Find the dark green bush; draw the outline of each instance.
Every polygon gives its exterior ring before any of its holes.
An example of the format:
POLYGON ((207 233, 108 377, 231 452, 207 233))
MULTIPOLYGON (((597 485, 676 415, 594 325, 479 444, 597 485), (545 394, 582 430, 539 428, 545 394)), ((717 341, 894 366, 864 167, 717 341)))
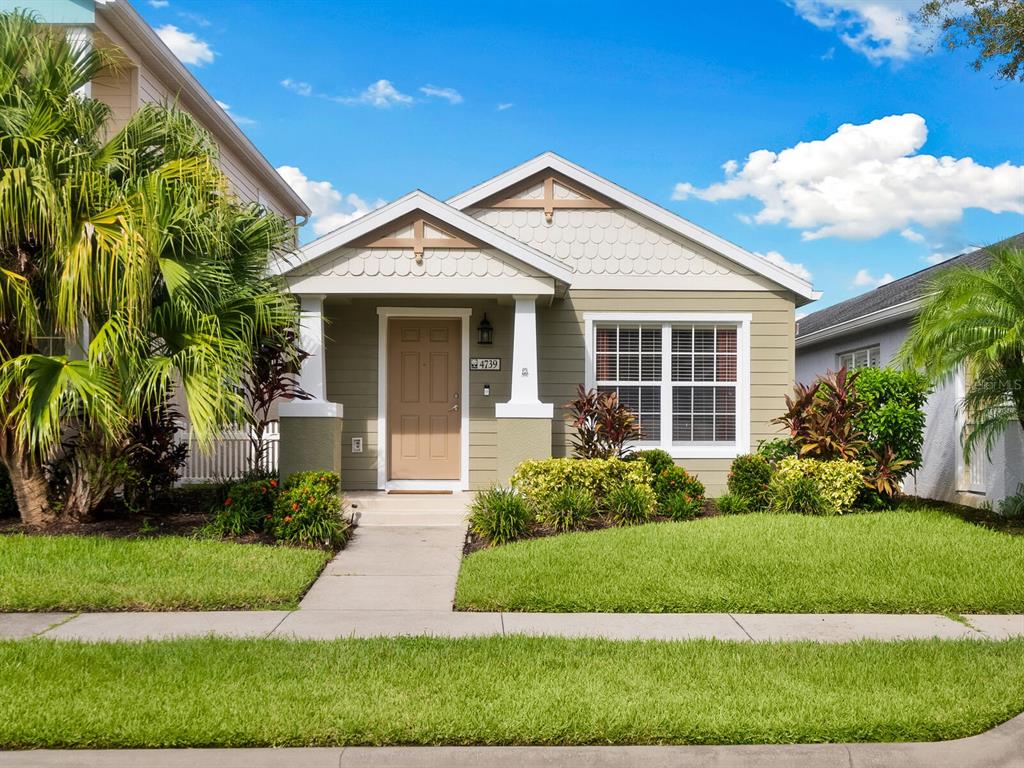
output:
POLYGON ((997 515, 1006 520, 1024 520, 1024 482, 1018 485, 1016 494, 1008 496, 1001 500, 997 505, 995 510, 997 515))
POLYGON ((533 516, 531 506, 523 495, 514 489, 496 487, 484 491, 478 492, 470 508, 469 523, 470 530, 493 545, 505 544, 522 537, 527 530, 533 516))
POLYGON ((675 466, 675 462, 669 453, 661 449, 650 449, 648 450, 636 451, 626 457, 626 461, 644 461, 650 468, 652 477, 656 477, 669 468, 675 466))
POLYGON ((548 502, 541 515, 543 521, 555 529, 562 532, 580 529, 597 514, 597 503, 594 493, 587 488, 579 487, 565 487, 549 498, 548 502))
MULTIPOLYGON (((854 387, 862 407, 853 421, 854 427, 863 433, 869 447, 880 453, 887 446, 892 449, 894 460, 910 462, 897 470, 897 481, 921 466, 925 421, 924 406, 932 389, 925 377, 916 371, 890 368, 860 368, 854 387)), ((869 465, 873 462, 866 454, 859 457, 869 465)))
POLYGON ((275 503, 280 493, 277 479, 242 480, 228 486, 223 499, 213 511, 213 516, 204 528, 202 533, 213 536, 237 536, 266 530, 271 519, 275 503))
POLYGON ((756 454, 738 456, 733 462, 727 480, 727 485, 729 493, 745 500, 749 509, 753 511, 763 511, 768 505, 768 490, 772 475, 772 466, 764 456, 756 454))
POLYGON ((659 507, 664 512, 669 497, 675 494, 682 494, 690 501, 694 502, 698 511, 703 503, 705 496, 705 487, 697 478, 687 473, 685 469, 674 464, 664 470, 656 476, 653 485, 659 507))
POLYGON ((773 477, 770 487, 770 500, 768 510, 773 513, 788 514, 821 515, 830 514, 830 510, 819 489, 818 484, 812 476, 801 474, 778 474, 773 477))
POLYGON ((720 496, 715 500, 716 511, 720 514, 743 514, 750 513, 752 510, 746 498, 733 493, 728 493, 720 496))
POLYGON ((343 518, 340 491, 340 477, 334 472, 314 471, 292 474, 285 482, 284 489, 275 501, 268 530, 278 541, 306 546, 336 549, 344 545, 350 535, 351 525, 343 518))
POLYGON ((785 458, 797 455, 797 450, 795 445, 791 439, 787 438, 776 438, 769 440, 763 440, 759 442, 756 453, 764 458, 773 466, 779 461, 785 458))
POLYGON ((680 491, 676 491, 667 495, 663 501, 659 501, 659 512, 675 521, 689 520, 694 518, 702 511, 702 503, 696 499, 680 491))
POLYGON ((656 497, 654 491, 646 485, 622 484, 611 491, 604 502, 609 516, 616 525, 630 525, 642 523, 649 521, 654 513, 656 505, 656 497))

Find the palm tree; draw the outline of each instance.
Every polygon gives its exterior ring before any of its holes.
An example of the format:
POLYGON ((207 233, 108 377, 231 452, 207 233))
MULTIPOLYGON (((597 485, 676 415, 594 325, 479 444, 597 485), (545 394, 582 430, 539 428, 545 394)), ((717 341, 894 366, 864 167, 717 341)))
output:
POLYGON ((999 246, 989 249, 993 259, 986 268, 956 266, 940 271, 930 286, 931 290, 899 355, 904 363, 921 368, 934 381, 948 380, 958 370, 966 369, 969 373, 963 407, 968 426, 963 440, 967 460, 980 445, 989 453, 999 436, 1016 421, 1024 428, 1024 250, 1015 246, 999 246))
MULTIPOLYGON (((0 460, 7 469, 23 521, 42 524, 54 520, 42 467, 72 437, 95 460, 119 452, 129 424, 166 403, 176 389, 181 393, 197 438, 206 442, 227 422, 238 419, 245 406, 239 384, 259 338, 294 321, 294 306, 267 272, 268 257, 288 242, 289 224, 255 205, 242 205, 233 198, 217 165, 215 144, 190 116, 176 109, 151 105, 140 109, 120 132, 103 139, 109 111, 102 103, 80 96, 80 89, 105 67, 116 66, 110 55, 74 44, 58 31, 38 25, 27 14, 0 14, 0 430, 0 460), (39 341, 44 336, 63 336, 72 355, 46 354, 39 341)), ((64 514, 83 515, 95 499, 64 499, 64 514)), ((78 463, 98 481, 80 487, 103 490, 97 460, 78 463)))

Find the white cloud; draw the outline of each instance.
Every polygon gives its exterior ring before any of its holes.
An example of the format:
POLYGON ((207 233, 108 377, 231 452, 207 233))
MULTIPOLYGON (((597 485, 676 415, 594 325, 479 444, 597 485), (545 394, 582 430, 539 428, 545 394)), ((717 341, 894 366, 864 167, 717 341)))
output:
POLYGON ((862 287, 869 286, 873 288, 877 288, 892 282, 895 278, 890 273, 886 272, 881 278, 873 277, 867 269, 860 269, 854 277, 852 285, 856 287, 862 287))
POLYGON ((169 3, 169 0, 148 0, 148 3, 151 7, 159 9, 168 7, 169 3))
POLYGON ((178 59, 184 63, 200 66, 214 61, 215 55, 209 44, 196 37, 193 33, 183 31, 174 25, 168 24, 155 29, 156 33, 178 59))
POLYGON ((311 210, 310 222, 314 233, 318 236, 325 234, 371 211, 384 205, 385 201, 378 199, 372 205, 353 193, 344 195, 328 181, 315 181, 308 178, 298 167, 284 165, 275 169, 279 173, 311 210))
POLYGON ((279 82, 281 86, 302 96, 313 96, 313 87, 308 83, 287 78, 279 82))
POLYGON ((231 111, 230 105, 220 100, 216 100, 216 102, 221 108, 226 113, 239 125, 254 125, 258 122, 254 119, 238 114, 231 111))
POLYGON ((926 239, 924 235, 909 227, 900 230, 900 235, 905 239, 911 242, 918 243, 925 242, 926 239))
POLYGON ((972 250, 971 248, 960 248, 960 249, 937 251, 933 251, 930 255, 925 258, 926 262, 932 265, 938 264, 972 250))
POLYGON ((823 30, 834 30, 845 45, 868 58, 872 63, 879 64, 885 61, 904 61, 928 50, 935 39, 935 32, 914 22, 911 17, 920 5, 920 0, 791 0, 791 4, 798 15, 823 30))
POLYGON ((389 108, 394 105, 405 105, 413 103, 412 97, 397 90, 393 84, 387 79, 380 79, 371 85, 357 97, 332 97, 335 101, 348 104, 366 104, 378 108, 389 108))
POLYGON ((925 120, 917 114, 891 115, 862 125, 845 124, 824 140, 802 142, 779 153, 762 148, 749 154, 741 168, 734 160, 722 165, 727 179, 701 190, 688 183, 677 183, 672 198, 679 200, 694 196, 710 201, 754 198, 763 204, 751 221, 761 224, 780 224, 803 230, 802 236, 806 241, 831 236, 855 239, 872 238, 893 230, 905 230, 915 223, 926 228, 959 222, 965 209, 976 208, 995 213, 1024 213, 1024 168, 1007 162, 992 168, 976 163, 973 159, 916 154, 928 138, 925 120))
POLYGON ((504 111, 511 108, 515 105, 510 102, 503 102, 497 104, 496 109, 499 111, 504 111))
POLYGON ((439 98, 447 100, 450 104, 455 105, 463 102, 463 97, 457 90, 447 87, 441 87, 428 84, 419 89, 425 96, 439 98))
POLYGON ((809 282, 813 279, 810 271, 805 268, 803 264, 790 262, 783 257, 779 252, 774 250, 766 253, 755 252, 755 255, 763 258, 770 263, 783 269, 809 282))
POLYGON ((819 57, 823 61, 830 61, 834 59, 836 48, 835 50, 835 46, 831 46, 819 57))

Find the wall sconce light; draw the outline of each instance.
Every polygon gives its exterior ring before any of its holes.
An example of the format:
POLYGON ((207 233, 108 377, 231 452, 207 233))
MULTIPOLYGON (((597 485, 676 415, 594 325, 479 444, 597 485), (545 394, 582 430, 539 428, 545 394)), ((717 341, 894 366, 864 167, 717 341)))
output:
POLYGON ((477 328, 478 334, 478 344, 483 345, 489 345, 493 343, 493 327, 485 313, 477 328))

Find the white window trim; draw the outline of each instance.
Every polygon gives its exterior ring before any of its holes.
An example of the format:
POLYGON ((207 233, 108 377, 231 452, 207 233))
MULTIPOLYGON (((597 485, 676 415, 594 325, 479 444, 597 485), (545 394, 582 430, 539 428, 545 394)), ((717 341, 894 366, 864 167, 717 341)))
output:
POLYGON ((642 312, 593 312, 584 314, 585 354, 585 387, 592 390, 596 385, 596 326, 602 323, 695 324, 733 325, 737 328, 736 441, 734 446, 702 446, 696 445, 678 446, 672 445, 671 415, 671 389, 662 385, 662 418, 661 439, 659 443, 644 442, 637 444, 637 448, 657 447, 667 451, 673 458, 683 459, 702 458, 732 458, 750 452, 750 328, 753 316, 749 313, 692 312, 684 313, 642 312))
POLYGON ((964 366, 959 365, 954 375, 955 411, 954 427, 955 431, 954 437, 956 468, 956 488, 957 492, 985 495, 987 490, 987 457, 976 452, 974 457, 975 461, 968 465, 963 445, 963 441, 967 420, 963 404, 966 393, 966 372, 964 366))
POLYGON ((378 307, 378 366, 377 431, 378 435, 377 454, 377 486, 379 490, 461 491, 469 489, 469 441, 470 435, 469 412, 470 381, 469 376, 469 341, 471 308, 407 307, 378 307), (445 317, 461 319, 461 361, 462 401, 460 431, 460 478, 456 480, 389 480, 388 474, 387 375, 387 354, 388 320, 394 317, 445 317))
POLYGON ((848 356, 852 356, 854 365, 847 369, 852 371, 864 368, 877 368, 881 367, 881 350, 879 344, 870 344, 870 345, 849 349, 836 354, 836 363, 837 369, 843 367, 842 358, 848 356), (856 356, 860 353, 867 353, 867 364, 862 366, 856 366, 856 356), (877 352, 877 365, 871 365, 871 354, 873 351, 877 352))

